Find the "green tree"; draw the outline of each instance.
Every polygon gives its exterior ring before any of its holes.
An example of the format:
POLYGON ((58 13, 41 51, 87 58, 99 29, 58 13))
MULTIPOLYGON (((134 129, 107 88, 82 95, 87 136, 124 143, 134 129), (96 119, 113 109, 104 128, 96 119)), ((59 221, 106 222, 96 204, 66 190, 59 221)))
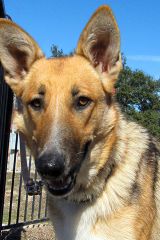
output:
MULTIPOLYGON (((120 73, 118 81, 116 85, 116 98, 120 105, 123 112, 125 113, 126 117, 137 122, 148 129, 150 133, 160 139, 160 80, 155 80, 150 76, 146 74, 140 70, 133 70, 129 67, 128 67, 126 62, 126 58, 122 54, 123 64, 123 69, 120 73)), ((52 53, 52 57, 61 57, 68 56, 64 54, 62 49, 59 49, 56 45, 52 45, 51 51, 52 53)), ((71 53, 67 55, 73 55, 73 51, 71 53)))
POLYGON ((122 110, 128 118, 136 121, 145 127, 155 136, 160 139, 160 80, 155 80, 150 76, 146 74, 140 70, 131 70, 124 61, 122 73, 120 73, 119 80, 116 86, 116 96, 118 101, 121 106, 122 110))
POLYGON ((58 46, 53 44, 51 47, 51 57, 54 57, 52 58, 57 57, 72 56, 74 52, 72 51, 68 54, 64 54, 63 50, 61 48, 60 50, 58 46))
POLYGON ((52 56, 50 57, 61 57, 65 56, 65 53, 64 55, 63 50, 58 48, 58 46, 53 44, 51 47, 51 52, 52 56))

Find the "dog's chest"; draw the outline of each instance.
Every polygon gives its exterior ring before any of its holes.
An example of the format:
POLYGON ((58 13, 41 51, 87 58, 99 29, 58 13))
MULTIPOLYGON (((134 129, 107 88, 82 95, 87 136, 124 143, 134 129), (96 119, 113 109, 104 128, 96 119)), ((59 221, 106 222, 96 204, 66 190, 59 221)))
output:
POLYGON ((60 200, 56 202, 52 201, 49 207, 50 218, 52 221, 55 228, 56 240, 114 240, 118 239, 125 240, 135 240, 135 236, 133 226, 135 218, 131 208, 130 210, 132 214, 130 215, 122 214, 121 218, 119 214, 119 216, 114 218, 113 215, 110 220, 106 220, 103 216, 107 214, 105 207, 107 206, 106 201, 103 207, 102 201, 92 205, 86 204, 80 205, 60 200), (54 214, 53 208, 57 209, 56 214, 54 214))
POLYGON ((95 219, 93 215, 91 210, 89 211, 86 206, 83 206, 72 203, 68 203, 60 202, 62 203, 58 203, 58 208, 61 209, 62 216, 55 219, 54 218, 55 231, 57 236, 57 240, 97 240, 100 239, 93 235, 92 228, 94 219, 95 219))

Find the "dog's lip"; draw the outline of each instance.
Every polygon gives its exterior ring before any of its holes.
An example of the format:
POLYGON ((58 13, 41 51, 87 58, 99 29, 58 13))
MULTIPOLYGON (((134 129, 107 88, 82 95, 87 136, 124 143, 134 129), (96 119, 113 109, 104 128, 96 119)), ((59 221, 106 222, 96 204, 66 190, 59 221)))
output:
POLYGON ((52 195, 57 196, 67 196, 72 190, 75 184, 76 180, 76 174, 72 174, 74 175, 69 175, 59 179, 55 180, 51 179, 53 180, 44 180, 45 186, 46 184, 47 189, 52 195))

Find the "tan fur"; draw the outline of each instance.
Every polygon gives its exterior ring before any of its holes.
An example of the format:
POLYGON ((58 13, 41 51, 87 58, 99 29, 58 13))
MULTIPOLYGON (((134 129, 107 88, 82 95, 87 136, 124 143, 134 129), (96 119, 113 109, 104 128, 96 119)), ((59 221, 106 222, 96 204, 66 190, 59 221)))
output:
POLYGON ((66 196, 58 198, 49 193, 49 215, 55 228, 57 240, 160 240, 160 209, 159 154, 160 148, 144 129, 135 123, 126 121, 116 103, 112 93, 114 85, 122 66, 120 52, 120 39, 118 26, 111 11, 108 6, 102 6, 94 14, 82 33, 74 56, 55 59, 46 59, 33 39, 24 31, 16 25, 7 20, 0 20, 0 59, 5 71, 5 79, 12 89, 21 99, 23 106, 23 111, 15 115, 15 122, 18 129, 24 136, 29 147, 35 159, 51 149, 57 149, 66 155, 66 172, 79 161, 79 157, 85 152, 83 147, 89 142, 89 146, 76 177, 76 183, 72 191, 66 196), (84 109, 79 109, 77 103, 79 96, 84 96, 91 100, 84 109), (34 99, 40 100, 42 104, 40 108, 35 108, 31 104, 34 99))

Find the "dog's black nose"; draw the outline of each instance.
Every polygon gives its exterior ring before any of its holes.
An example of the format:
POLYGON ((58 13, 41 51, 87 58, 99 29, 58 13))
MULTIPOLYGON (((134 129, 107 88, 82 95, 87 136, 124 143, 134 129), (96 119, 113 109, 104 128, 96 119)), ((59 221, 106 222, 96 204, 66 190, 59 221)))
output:
POLYGON ((64 156, 56 151, 52 151, 54 152, 47 153, 47 152, 41 155, 35 161, 36 168, 38 172, 39 172, 42 177, 58 177, 63 174, 65 165, 65 160, 64 156))

